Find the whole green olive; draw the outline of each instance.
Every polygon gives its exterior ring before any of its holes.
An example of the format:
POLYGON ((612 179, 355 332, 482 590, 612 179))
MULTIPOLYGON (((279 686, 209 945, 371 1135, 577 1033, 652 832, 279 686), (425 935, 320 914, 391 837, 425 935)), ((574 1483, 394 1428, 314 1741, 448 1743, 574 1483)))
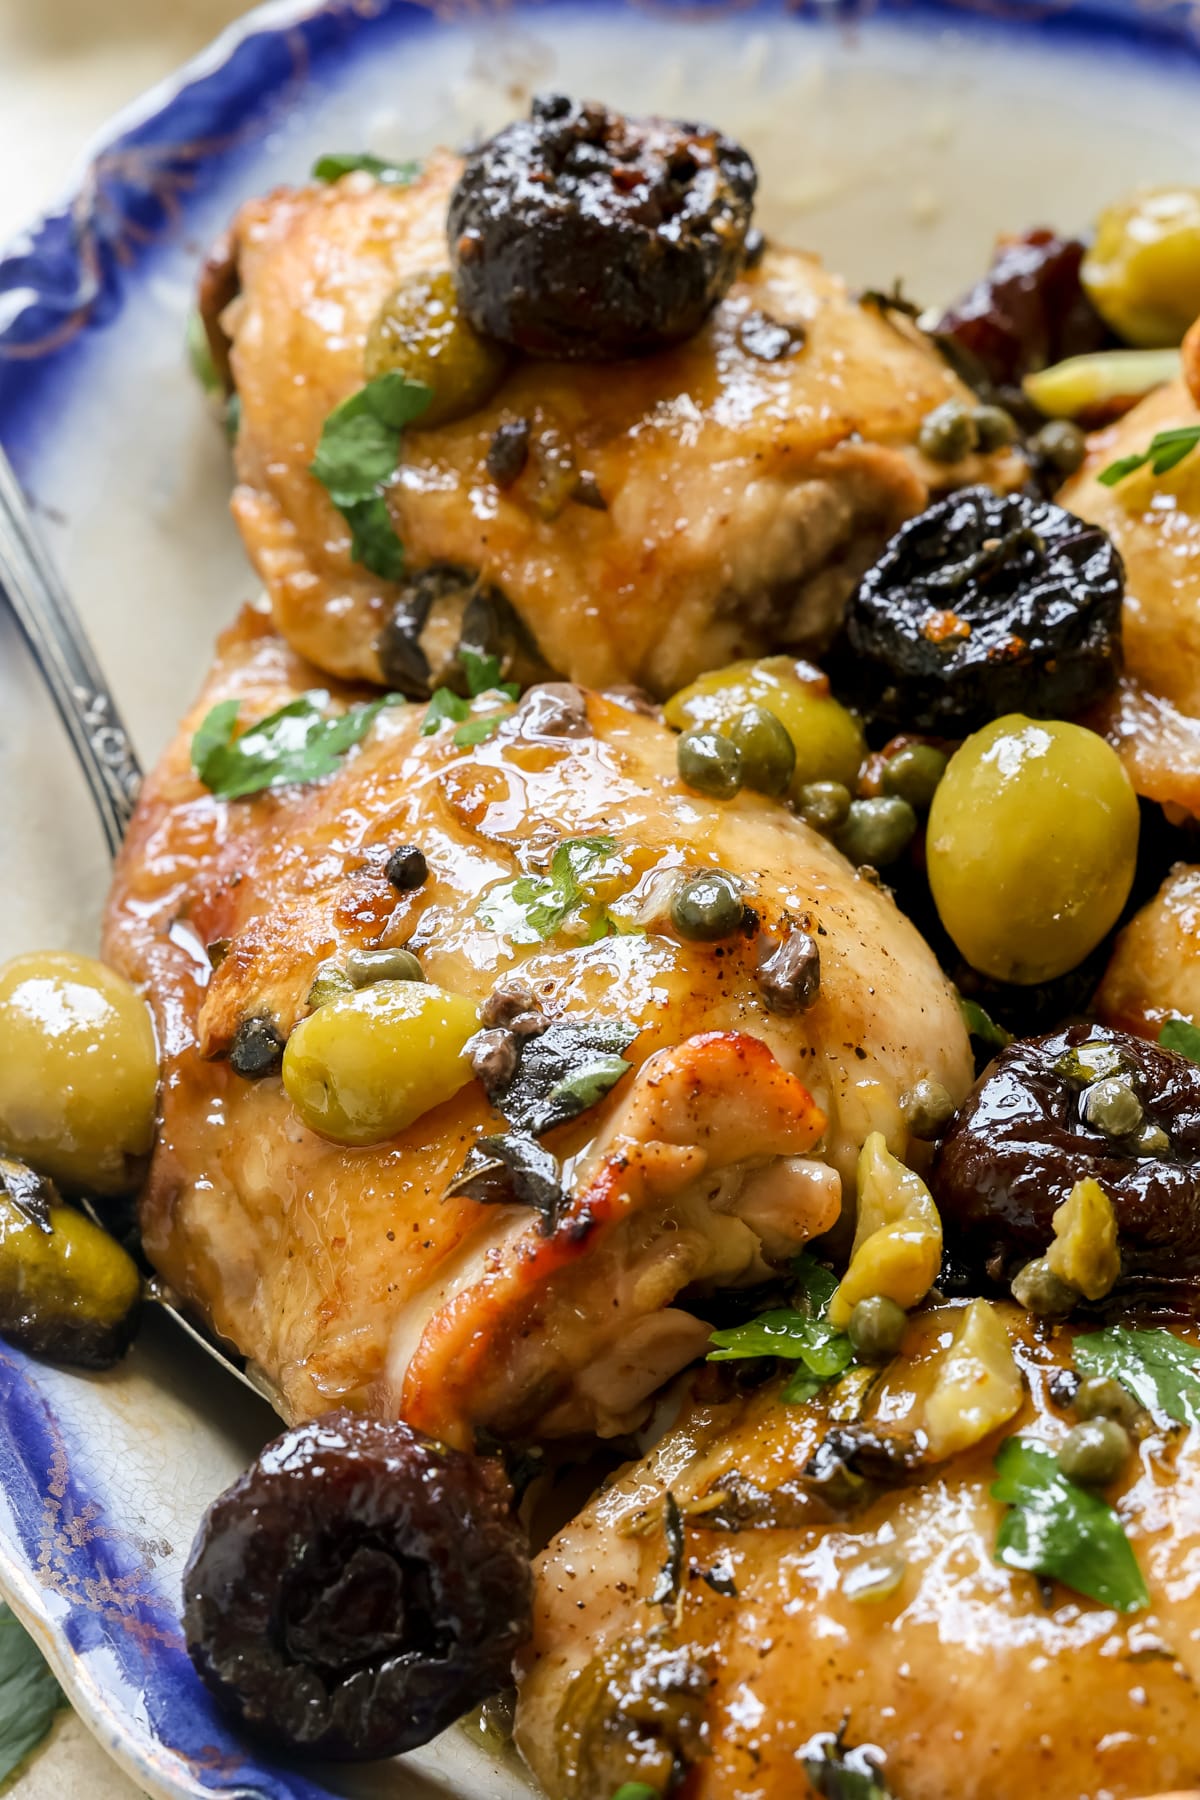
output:
POLYGON ((739 713, 726 729, 729 738, 739 752, 743 784, 771 797, 780 797, 788 790, 796 763, 796 751, 786 728, 776 715, 762 705, 754 704, 739 713))
POLYGON ((918 433, 918 447, 923 455, 936 462, 948 464, 960 461, 977 449, 979 439, 975 418, 971 409, 957 399, 950 399, 931 411, 923 420, 918 433))
POLYGON ((715 730, 700 728, 685 732, 679 739, 676 748, 677 766, 680 777, 690 787, 713 798, 725 800, 733 797, 740 789, 743 779, 741 755, 731 738, 715 730))
POLYGON ((684 939, 702 942, 717 941, 732 935, 741 927, 745 912, 740 885, 732 876, 722 870, 712 870, 696 875, 679 888, 671 902, 671 918, 677 932, 684 939))
POLYGON ((502 381, 508 365, 507 353, 498 345, 480 336, 459 311, 454 278, 449 269, 417 272, 401 283, 386 300, 367 335, 365 366, 368 380, 395 371, 427 384, 433 392, 430 404, 417 421, 414 430, 444 424, 473 413, 489 400, 502 381))
POLYGON ((853 790, 867 748, 860 722, 830 694, 828 680, 814 667, 782 655, 753 661, 738 662, 704 675, 671 697, 664 706, 665 722, 678 731, 701 726, 727 733, 737 716, 753 705, 765 708, 783 724, 796 751, 791 786, 793 796, 812 783, 837 782, 853 790))
POLYGON ((69 1189, 114 1195, 136 1184, 139 1159, 149 1152, 154 1137, 158 1071, 157 1049, 149 1011, 134 987, 100 961, 68 953, 48 952, 19 956, 0 968, 0 1147, 69 1189))
POLYGON ((882 868, 897 860, 910 843, 917 826, 916 814, 907 801, 895 796, 881 796, 853 801, 844 822, 835 834, 834 840, 840 850, 855 864, 882 868))
POLYGON ((383 981, 331 1000, 297 1024, 289 1037, 282 1064, 283 1084, 302 1121, 312 1130, 338 1143, 358 1145, 380 1142, 406 1129, 416 1118, 453 1097, 473 1076, 464 1046, 479 1026, 478 1012, 472 1001, 421 981, 383 981))
POLYGON ((1126 1465, 1132 1452, 1132 1445, 1129 1435, 1121 1424, 1110 1418, 1093 1418, 1072 1428, 1059 1449, 1057 1461, 1062 1474, 1075 1483, 1090 1486, 1106 1486, 1117 1479, 1126 1465))
POLYGON ((915 743, 906 746, 889 758, 883 768, 881 782, 884 794, 903 799, 919 813, 927 811, 948 764, 948 754, 929 744, 915 743))
POLYGON ((1102 738, 1078 725, 1008 715, 971 736, 953 756, 931 805, 926 846, 929 882, 941 921, 968 964, 997 980, 1030 985, 1050 980, 1077 966, 1115 924, 1132 885, 1138 849, 1139 813, 1136 796, 1117 754, 1102 738))
POLYGON ((896 1301, 885 1295, 875 1295, 857 1302, 851 1313, 847 1329, 855 1354, 861 1362, 882 1363, 888 1361, 898 1353, 908 1325, 908 1315, 896 1301))
MULTIPOLYGON (((40 1216, 34 1216, 0 1186, 0 1336, 36 1355, 87 1368, 107 1368, 123 1354, 134 1334, 142 1282, 135 1264, 118 1242, 79 1211, 53 1201, 40 1216)), ((0 1184, 5 1180, 5 1165, 0 1161, 0 1184)))
POLYGON ((1080 277, 1089 296, 1105 321, 1129 344, 1147 348, 1177 346, 1200 311, 1200 186, 1146 188, 1107 208, 1098 221, 1094 240, 1083 260, 1080 277))

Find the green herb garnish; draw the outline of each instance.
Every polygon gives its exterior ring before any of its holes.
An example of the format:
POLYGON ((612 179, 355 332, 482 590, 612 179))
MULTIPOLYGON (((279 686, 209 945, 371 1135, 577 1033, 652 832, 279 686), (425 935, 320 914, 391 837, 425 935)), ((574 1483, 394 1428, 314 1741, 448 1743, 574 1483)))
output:
POLYGON ((992 1019, 985 1009, 977 1002, 959 995, 958 1002, 964 1024, 971 1038, 987 1049, 998 1051, 1003 1049, 1013 1042, 1013 1035, 992 1019))
POLYGON ((328 153, 317 159, 312 168, 313 179, 331 184, 350 172, 362 171, 389 185, 405 186, 411 184, 421 172, 421 163, 416 160, 395 161, 366 153, 328 153))
POLYGON ((830 1326, 825 1315, 838 1284, 837 1277, 806 1253, 796 1260, 798 1288, 795 1307, 770 1310, 742 1324, 712 1333, 708 1361, 773 1356, 800 1363, 785 1385, 781 1397, 786 1403, 799 1403, 812 1398, 830 1379, 842 1373, 854 1359, 850 1337, 830 1326))
POLYGON ((353 559, 384 579, 399 580, 404 570, 404 553, 382 492, 399 463, 402 430, 425 412, 433 396, 428 385, 392 371, 369 382, 327 416, 310 470, 351 527, 353 559))
POLYGON ((836 1733, 820 1733, 801 1748, 799 1755, 803 1768, 814 1790, 825 1800, 892 1800, 889 1790, 884 1786, 874 1760, 880 1753, 865 1746, 850 1749, 844 1744, 844 1726, 836 1733))
POLYGON ((553 853, 548 875, 541 876, 526 875, 491 890, 478 907, 479 916, 486 925, 503 932, 515 943, 530 943, 548 940, 562 927, 570 916, 592 897, 596 877, 616 854, 616 841, 609 837, 565 839, 553 853))
POLYGON ((1158 1044, 1200 1065, 1200 1029, 1189 1020, 1181 1018, 1167 1019, 1159 1031, 1158 1044))
POLYGON ((638 1027, 619 1019, 603 1018, 588 1019, 562 1018, 553 1020, 543 1032, 523 1040, 515 1072, 507 1083, 487 1087, 489 1100, 514 1128, 537 1137, 597 1104, 632 1066, 622 1054, 638 1035, 638 1027))
POLYGON ((1076 1365, 1082 1373, 1115 1378, 1151 1413, 1188 1426, 1200 1426, 1200 1350, 1163 1327, 1143 1329, 1120 1326, 1076 1337, 1073 1348, 1076 1365))
POLYGON ((1065 1478, 1053 1452, 1030 1440, 1012 1436, 1001 1447, 995 1462, 997 1477, 991 1488, 992 1497, 1009 1506, 996 1539, 995 1560, 1003 1565, 1057 1579, 1077 1593, 1126 1613, 1149 1605, 1150 1595, 1119 1517, 1103 1499, 1065 1478))
POLYGON ((224 384, 215 366, 207 333, 199 311, 193 309, 187 320, 185 341, 189 364, 193 375, 206 395, 210 397, 221 397, 224 393, 224 384))
MULTIPOLYGON (((432 695, 421 729, 422 735, 433 735, 446 720, 459 723, 452 739, 457 748, 473 747, 491 737, 500 723, 500 713, 473 717, 467 700, 449 688, 439 687, 432 695)), ((498 658, 462 648, 459 653, 471 699, 493 691, 509 701, 518 700, 520 693, 519 684, 500 681, 501 666, 498 658)))
POLYGON ((637 1782, 633 1783, 625 1783, 612 1795, 612 1800, 661 1800, 659 1790, 655 1789, 644 1783, 637 1782))
POLYGON ((1154 476, 1160 476, 1172 470, 1200 445, 1200 424, 1166 430, 1155 435, 1146 451, 1116 460, 1099 473, 1098 478, 1102 484, 1111 487, 1149 463, 1154 476))
POLYGON ((36 1645, 7 1605, 0 1601, 0 1785, 6 1781, 47 1734, 56 1712, 67 1704, 64 1695, 36 1645))
POLYGON ((383 708, 403 701, 399 694, 354 705, 339 713, 329 714, 330 695, 324 690, 310 690, 235 736, 240 701, 231 698, 210 709, 193 737, 191 751, 193 769, 198 778, 220 799, 239 799, 283 784, 315 782, 335 772, 347 751, 362 740, 383 708))

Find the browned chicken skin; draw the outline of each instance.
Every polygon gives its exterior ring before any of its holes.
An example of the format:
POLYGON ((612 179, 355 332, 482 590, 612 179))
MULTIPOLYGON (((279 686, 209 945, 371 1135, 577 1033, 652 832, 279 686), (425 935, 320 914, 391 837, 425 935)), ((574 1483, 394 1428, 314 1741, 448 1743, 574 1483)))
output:
POLYGON ((759 1279, 834 1220, 860 1144, 876 1128, 903 1150, 900 1095, 928 1073, 961 1099, 972 1077, 969 1051, 953 995, 926 946, 887 896, 784 808, 748 793, 721 805, 686 790, 676 777, 674 739, 656 718, 599 695, 536 689, 486 744, 458 751, 450 728, 421 736, 422 706, 387 707, 363 743, 327 781, 225 803, 190 773, 190 738, 208 706, 237 695, 248 723, 319 681, 252 612, 225 639, 204 695, 144 792, 121 857, 104 932, 108 959, 150 991, 165 1053, 161 1129, 141 1212, 146 1251, 174 1288, 262 1370, 292 1419, 344 1402, 404 1416, 443 1437, 468 1439, 472 1425, 513 1432, 619 1431, 642 1416, 647 1395, 705 1347, 707 1326, 675 1296, 759 1279), (550 1016, 625 1018, 637 1036, 626 1054, 639 1067, 601 1104, 551 1135, 556 1154, 579 1157, 566 1210, 548 1236, 528 1208, 447 1197, 447 1190, 478 1135, 503 1129, 476 1081, 392 1140, 357 1150, 330 1143, 302 1125, 277 1077, 243 1080, 223 1056, 241 1019, 268 1014, 284 1036, 302 1014, 317 965, 354 948, 411 944, 431 982, 482 1003, 499 980, 520 973, 550 1016), (622 859, 601 900, 630 910, 624 934, 587 943, 586 912, 542 944, 488 924, 479 902, 522 874, 544 871, 562 840, 611 833, 622 859), (681 941, 656 910, 655 894, 675 869, 716 865, 743 876, 762 930, 712 946, 681 941), (762 934, 805 919, 820 938, 821 988, 814 1006, 791 1017, 767 1010, 755 977, 762 934), (398 893, 383 873, 389 850, 408 842, 424 848, 431 876, 416 892, 398 893), (205 947, 220 942, 224 957, 213 974, 205 947))
MULTIPOLYGON (((631 1467, 564 1529, 539 1560, 534 1639, 521 1682, 516 1738, 547 1792, 559 1800, 610 1800, 614 1768, 636 1780, 637 1742, 682 1741, 692 1768, 678 1791, 687 1800, 797 1800, 812 1792, 800 1756, 815 1735, 845 1729, 846 1744, 879 1747, 887 1790, 908 1800, 1121 1800, 1200 1784, 1195 1684, 1200 1675, 1200 1436, 1176 1432, 1148 1438, 1112 1495, 1151 1593, 1151 1608, 1123 1615, 1053 1585, 1043 1598, 1036 1577, 997 1566, 992 1558, 1002 1507, 988 1495, 998 1443, 1013 1431, 1057 1447, 1071 1422, 1048 1400, 1048 1379, 1071 1361, 1069 1329, 1040 1334, 1010 1306, 1003 1313, 1029 1391, 1017 1414, 975 1447, 888 1488, 853 1517, 832 1518, 796 1479, 831 1423, 824 1401, 787 1406, 773 1383, 747 1399, 694 1403, 644 1462, 631 1467), (668 1486, 685 1519, 679 1600, 657 1606, 648 1599, 665 1560, 664 1499, 668 1486), (855 1599, 852 1589, 882 1569, 900 1571, 892 1591, 855 1599)), ((902 1438, 924 1371, 960 1313, 952 1306, 919 1317, 870 1407, 902 1438)))
MULTIPOLYGON (((922 418, 949 397, 970 398, 935 351, 906 322, 859 303, 809 255, 770 247, 758 265, 742 275, 699 333, 674 351, 624 364, 517 363, 487 404, 461 422, 405 433, 401 466, 386 498, 412 570, 443 563, 477 574, 508 597, 553 669, 595 686, 633 680, 661 695, 739 655, 828 640, 849 590, 895 528, 926 505, 932 489, 979 479, 1013 486, 1021 467, 1009 451, 947 467, 927 462, 913 447, 922 418), (502 489, 487 471, 486 456, 498 425, 529 421, 531 450, 523 474, 502 489), (794 329, 788 354, 763 358, 763 319, 794 329), (569 496, 575 476, 586 477, 587 505, 569 496)), ((326 416, 364 384, 364 341, 381 306, 402 277, 446 267, 445 212, 460 162, 440 153, 408 189, 353 175, 330 187, 281 191, 243 207, 232 235, 242 293, 222 314, 241 405, 234 512, 283 634, 304 656, 338 676, 381 679, 376 643, 404 591, 351 561, 349 529, 309 469, 326 416)), ((454 654, 453 619, 427 647, 435 668, 454 654)))

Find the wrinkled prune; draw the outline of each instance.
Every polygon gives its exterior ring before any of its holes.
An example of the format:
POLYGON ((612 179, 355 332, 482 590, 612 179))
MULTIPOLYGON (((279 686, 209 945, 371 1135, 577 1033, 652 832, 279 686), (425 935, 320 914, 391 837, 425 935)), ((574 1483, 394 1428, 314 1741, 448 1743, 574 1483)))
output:
POLYGON ((536 357, 613 360, 652 352, 694 334, 742 267, 757 177, 747 151, 709 127, 654 118, 631 119, 593 103, 576 104, 561 95, 535 99, 529 119, 509 125, 470 156, 449 203, 448 228, 450 252, 461 305, 475 329, 536 357))
POLYGON ((1079 1179, 1094 1177, 1111 1201, 1117 1219, 1123 1276, 1158 1280, 1195 1277, 1200 1271, 1200 1066, 1137 1037, 1094 1026, 1078 1025, 1040 1037, 1016 1042, 997 1056, 953 1121, 937 1153, 930 1179, 949 1243, 971 1266, 1009 1275, 1026 1260, 1043 1254, 1052 1240, 1052 1217, 1079 1179), (1136 1135, 1118 1139, 1091 1121, 1105 1112, 1087 1102, 1090 1089, 1115 1079, 1128 1083, 1140 1102, 1144 1123, 1136 1135))
POLYGON ((401 1422, 374 1421, 342 1410, 294 1428, 272 1443, 206 1514, 184 1574, 184 1621, 189 1653, 206 1684, 245 1724, 274 1742, 336 1760, 367 1760, 395 1755, 422 1744, 509 1680, 511 1660, 531 1629, 531 1574, 524 1538, 510 1515, 510 1489, 499 1464, 436 1444, 401 1422))
POLYGON ((960 490, 901 527, 857 588, 846 615, 845 635, 856 700, 879 720, 911 730, 961 735, 1011 710, 1035 717, 1069 717, 1113 687, 1121 665, 1121 611, 1125 577, 1120 555, 1106 533, 1047 501, 975 487, 960 490))

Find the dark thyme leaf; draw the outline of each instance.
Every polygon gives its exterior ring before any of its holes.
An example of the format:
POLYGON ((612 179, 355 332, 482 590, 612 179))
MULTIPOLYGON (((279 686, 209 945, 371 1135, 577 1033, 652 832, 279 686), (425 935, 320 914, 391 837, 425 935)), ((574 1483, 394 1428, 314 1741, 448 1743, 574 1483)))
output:
POLYGON ((480 1138, 472 1149, 462 1170, 447 1192, 452 1196, 463 1196, 485 1204, 517 1204, 530 1206, 540 1214, 543 1234, 550 1235, 565 1199, 558 1160, 532 1137, 518 1132, 480 1138))
POLYGON ((650 1604, 670 1604, 678 1597, 682 1575, 684 1548, 684 1530, 680 1511, 672 1492, 668 1490, 664 1505, 664 1530, 667 1548, 666 1560, 658 1574, 650 1598, 650 1604))
POLYGON ((559 1019, 538 1036, 523 1040, 516 1072, 506 1086, 489 1089, 488 1098, 516 1130, 538 1136, 576 1116, 598 1102, 631 1066, 621 1054, 638 1035, 637 1027, 620 1020, 594 1019, 587 1020, 559 1019))

